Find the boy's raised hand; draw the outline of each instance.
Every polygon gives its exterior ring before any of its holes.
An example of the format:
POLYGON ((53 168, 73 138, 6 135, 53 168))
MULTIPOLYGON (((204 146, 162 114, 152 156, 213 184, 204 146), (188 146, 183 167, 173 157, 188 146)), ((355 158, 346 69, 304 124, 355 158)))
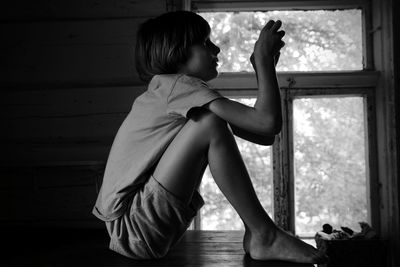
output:
POLYGON ((261 62, 269 59, 274 58, 275 64, 276 65, 279 58, 279 50, 286 44, 282 40, 283 36, 285 35, 285 31, 278 31, 282 24, 283 23, 279 20, 276 21, 270 20, 264 27, 261 31, 258 39, 255 44, 254 48, 254 52, 250 58, 251 64, 252 62, 253 67, 261 62))
MULTIPOLYGON (((254 52, 253 52, 250 57, 250 61, 256 73, 257 73, 257 70, 254 57, 254 52)), ((280 56, 280 52, 278 52, 274 57, 274 62, 275 68, 279 60, 280 56)))

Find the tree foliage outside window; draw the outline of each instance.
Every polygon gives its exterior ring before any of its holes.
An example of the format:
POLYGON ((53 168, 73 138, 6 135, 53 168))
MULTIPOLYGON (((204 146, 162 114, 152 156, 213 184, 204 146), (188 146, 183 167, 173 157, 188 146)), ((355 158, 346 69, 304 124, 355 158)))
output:
POLYGON ((367 195, 367 186, 365 151, 364 109, 362 97, 328 97, 323 98, 302 98, 293 100, 294 128, 294 156, 296 233, 312 235, 319 230, 324 223, 329 223, 337 229, 341 226, 346 226, 358 231, 360 230, 358 222, 368 220, 367 195))
POLYGON ((262 28, 271 19, 275 20, 280 19, 283 23, 282 29, 287 33, 283 40, 287 44, 282 50, 279 64, 276 69, 280 71, 330 71, 363 70, 362 55, 362 21, 361 10, 353 9, 351 10, 326 10, 292 11, 244 12, 218 12, 200 13, 209 23, 212 29, 210 38, 222 49, 219 55, 221 72, 252 72, 253 69, 248 59, 253 51, 254 45, 262 28))

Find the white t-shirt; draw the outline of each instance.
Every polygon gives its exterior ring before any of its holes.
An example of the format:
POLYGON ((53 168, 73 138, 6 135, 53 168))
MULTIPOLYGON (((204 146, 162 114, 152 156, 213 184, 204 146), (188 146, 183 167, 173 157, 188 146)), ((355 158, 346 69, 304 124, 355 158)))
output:
POLYGON ((217 91, 210 89, 206 83, 200 79, 181 74, 155 75, 148 86, 148 90, 138 97, 134 102, 131 110, 120 127, 112 145, 108 159, 101 188, 95 205, 93 209, 93 215, 104 221, 110 221, 116 219, 124 213, 127 205, 141 185, 147 181, 154 167, 170 143, 188 120, 187 115, 189 110, 194 107, 200 107, 218 98, 223 98, 217 91))

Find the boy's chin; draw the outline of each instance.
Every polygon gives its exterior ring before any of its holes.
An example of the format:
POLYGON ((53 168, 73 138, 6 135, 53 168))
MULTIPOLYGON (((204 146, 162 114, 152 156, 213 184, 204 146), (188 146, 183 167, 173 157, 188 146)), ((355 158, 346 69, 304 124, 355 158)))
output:
POLYGON ((219 73, 217 70, 214 70, 214 71, 203 74, 187 74, 187 75, 195 77, 200 79, 206 82, 207 82, 214 79, 218 77, 219 73))
POLYGON ((217 71, 216 70, 214 74, 209 76, 210 77, 208 77, 203 80, 207 82, 216 78, 219 76, 219 72, 217 71))

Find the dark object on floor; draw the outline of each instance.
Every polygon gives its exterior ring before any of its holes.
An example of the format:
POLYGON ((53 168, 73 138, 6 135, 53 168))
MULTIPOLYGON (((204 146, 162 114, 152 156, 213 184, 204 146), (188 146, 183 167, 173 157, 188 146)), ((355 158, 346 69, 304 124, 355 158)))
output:
POLYGON ((361 232, 359 233, 354 233, 354 236, 353 234, 352 238, 357 239, 373 239, 378 237, 375 231, 369 224, 364 222, 360 222, 361 232))
POLYGON ((324 224, 323 227, 323 232, 327 234, 331 234, 333 230, 333 227, 329 224, 324 224))
POLYGON ((329 224, 324 224, 322 231, 316 233, 315 238, 316 244, 318 249, 325 252, 329 257, 330 261, 324 265, 317 265, 323 267, 387 267, 386 248, 385 242, 379 239, 374 229, 364 222, 360 222, 361 232, 355 232, 351 229, 347 227, 341 227, 341 230, 332 229, 331 233, 325 231, 327 228, 329 231, 329 224))
POLYGON ((353 240, 350 239, 346 240, 324 240, 320 242, 325 243, 326 252, 330 259, 329 263, 324 265, 317 265, 320 267, 384 267, 388 266, 387 262, 386 253, 386 246, 384 241, 375 239, 369 240, 353 240))
POLYGON ((361 228, 361 232, 355 232, 351 229, 347 227, 341 227, 341 230, 333 229, 331 225, 324 223, 322 231, 317 232, 315 236, 316 243, 318 249, 324 249, 324 247, 320 245, 320 240, 341 240, 354 239, 361 240, 378 239, 378 236, 375 231, 368 223, 364 222, 358 222, 361 228))
POLYGON ((341 227, 342 230, 346 233, 351 236, 354 234, 354 231, 351 229, 347 227, 341 227))

